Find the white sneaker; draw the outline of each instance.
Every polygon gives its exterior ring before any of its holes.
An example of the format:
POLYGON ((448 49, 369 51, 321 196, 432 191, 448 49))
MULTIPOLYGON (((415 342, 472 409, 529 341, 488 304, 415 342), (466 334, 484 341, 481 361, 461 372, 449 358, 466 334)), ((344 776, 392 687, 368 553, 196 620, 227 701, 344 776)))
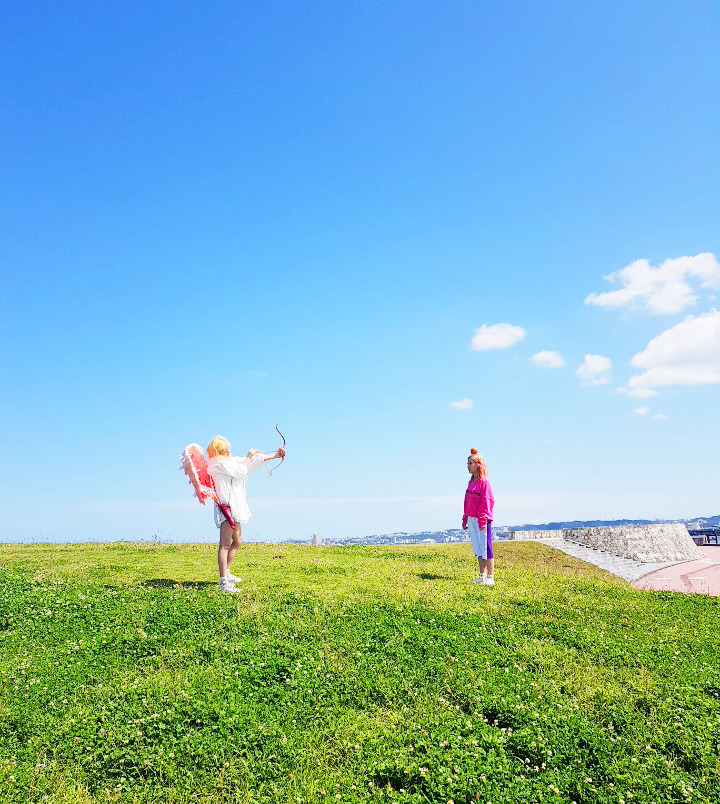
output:
POLYGON ((495 585, 494 577, 493 576, 489 576, 484 580, 485 585, 489 585, 490 586, 495 585))
POLYGON ((227 578, 221 578, 219 581, 219 590, 222 592, 227 592, 234 593, 240 591, 235 588, 235 584, 227 578))
POLYGON ((240 583, 242 580, 242 578, 235 575, 229 572, 228 572, 225 577, 234 584, 236 583, 240 583))
POLYGON ((481 577, 475 578, 471 580, 472 583, 485 584, 486 582, 485 578, 486 577, 482 576, 481 577))

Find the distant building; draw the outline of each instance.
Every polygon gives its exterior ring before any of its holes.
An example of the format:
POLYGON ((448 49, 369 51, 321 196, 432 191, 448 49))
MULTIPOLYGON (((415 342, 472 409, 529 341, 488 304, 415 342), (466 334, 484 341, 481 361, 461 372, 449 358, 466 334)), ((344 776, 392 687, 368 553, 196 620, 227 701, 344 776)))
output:
POLYGON ((313 546, 319 546, 323 544, 323 539, 322 535, 318 533, 314 533, 312 537, 312 542, 311 542, 313 546))

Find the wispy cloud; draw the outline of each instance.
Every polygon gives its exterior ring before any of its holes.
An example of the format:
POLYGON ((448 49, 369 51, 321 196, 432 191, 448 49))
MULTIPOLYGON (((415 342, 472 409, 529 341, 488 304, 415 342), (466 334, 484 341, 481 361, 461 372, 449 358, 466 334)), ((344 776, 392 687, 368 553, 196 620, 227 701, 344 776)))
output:
POLYGON ((182 512, 203 510, 197 501, 189 493, 190 499, 182 500, 152 500, 140 501, 133 499, 128 500, 73 502, 63 503, 59 508, 66 512, 90 511, 97 514, 149 514, 171 512, 182 512))
POLYGON ((450 407, 459 410, 466 410, 471 409, 474 405, 474 400, 467 398, 465 398, 460 400, 454 401, 450 403, 450 407))
POLYGON ((665 420, 669 418, 666 414, 659 413, 654 415, 654 418, 658 420, 665 420))
POLYGON ((611 359, 605 356, 594 354, 586 354, 583 362, 576 372, 583 385, 595 386, 609 383, 613 364, 611 359))
POLYGON ((683 321, 652 339, 644 350, 634 356, 631 362, 633 367, 642 371, 630 378, 626 392, 633 397, 655 395, 657 388, 677 385, 688 386, 720 383, 720 311, 712 310, 697 316, 689 316, 683 321))
POLYGON ((544 350, 534 354, 530 359, 537 366, 545 368, 558 368, 566 366, 566 362, 562 355, 559 352, 550 350, 544 350))
POLYGON ((646 416, 650 411, 650 407, 646 406, 642 406, 634 409, 634 413, 638 415, 639 416, 646 416))
POLYGON ((496 324, 483 324, 477 329, 471 343, 472 350, 481 351, 509 348, 524 338, 526 334, 524 328, 506 323, 500 323, 496 324))
POLYGON ((657 395, 657 392, 651 389, 639 387, 637 388, 620 387, 617 392, 626 394, 631 397, 639 399, 644 399, 653 397, 657 395))
POLYGON ((699 298, 690 280, 704 289, 720 289, 720 265, 712 253, 702 253, 695 256, 686 256, 666 260, 657 267, 652 267, 647 259, 637 260, 624 268, 604 277, 607 281, 621 284, 621 289, 599 293, 590 293, 585 300, 585 304, 608 308, 627 308, 640 310, 653 314, 677 313, 694 305, 699 298))

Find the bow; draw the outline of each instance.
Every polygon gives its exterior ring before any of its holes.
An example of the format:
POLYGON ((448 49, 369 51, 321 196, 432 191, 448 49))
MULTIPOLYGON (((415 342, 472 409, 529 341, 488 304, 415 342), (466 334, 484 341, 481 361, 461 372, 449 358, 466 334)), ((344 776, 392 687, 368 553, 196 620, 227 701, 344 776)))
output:
POLYGON ((273 471, 277 468, 284 462, 285 458, 285 452, 286 440, 284 436, 280 430, 277 424, 275 428, 281 437, 283 441, 283 446, 277 451, 281 452, 281 462, 271 469, 269 474, 272 475, 273 471))

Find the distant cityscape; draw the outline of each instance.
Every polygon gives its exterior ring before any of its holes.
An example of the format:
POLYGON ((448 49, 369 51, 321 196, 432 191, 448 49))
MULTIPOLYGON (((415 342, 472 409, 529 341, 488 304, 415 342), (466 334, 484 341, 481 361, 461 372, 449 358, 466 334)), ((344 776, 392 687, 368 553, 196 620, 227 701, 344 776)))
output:
MULTIPOLYGON (((493 527, 494 538, 498 540, 509 539, 511 531, 522 530, 556 530, 566 528, 593 527, 604 527, 669 523, 684 523, 690 533, 701 531, 713 533, 720 531, 720 515, 708 517, 699 517, 691 519, 658 519, 654 520, 640 519, 603 520, 556 522, 541 524, 526 524, 509 526, 503 525, 493 527)), ((292 539, 287 541, 294 544, 361 545, 375 545, 438 543, 464 542, 469 541, 466 531, 459 529, 448 529, 441 531, 402 532, 364 536, 324 539, 321 534, 317 533, 303 539, 292 539)))

